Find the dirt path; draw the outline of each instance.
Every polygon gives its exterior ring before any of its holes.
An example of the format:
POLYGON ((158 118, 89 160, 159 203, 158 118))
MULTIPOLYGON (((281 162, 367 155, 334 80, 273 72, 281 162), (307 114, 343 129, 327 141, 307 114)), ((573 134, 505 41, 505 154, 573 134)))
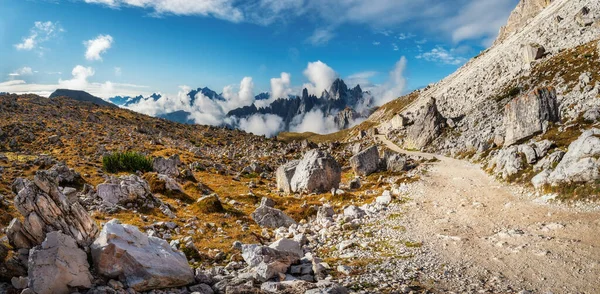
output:
MULTIPOLYGON (((421 240, 426 249, 435 253, 451 268, 460 269, 468 280, 476 280, 483 285, 500 281, 509 285, 514 291, 527 290, 537 293, 600 293, 600 212, 536 202, 533 195, 519 192, 516 188, 499 183, 475 164, 444 157, 434 156, 441 160, 433 164, 419 182, 411 185, 408 195, 412 200, 406 204, 404 221, 407 233, 414 239, 421 240)), ((433 281, 431 287, 442 290, 465 291, 464 286, 455 285, 453 281, 433 281)), ((379 141, 394 151, 428 157, 434 155, 415 152, 406 152, 382 136, 378 136, 379 141)))

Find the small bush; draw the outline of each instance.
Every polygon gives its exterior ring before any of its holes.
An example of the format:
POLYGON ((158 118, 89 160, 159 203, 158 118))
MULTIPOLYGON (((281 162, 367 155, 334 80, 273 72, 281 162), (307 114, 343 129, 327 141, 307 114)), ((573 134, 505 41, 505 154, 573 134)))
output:
POLYGON ((137 172, 135 171, 147 172, 152 171, 152 159, 140 153, 136 152, 115 152, 111 154, 103 157, 102 161, 103 165, 103 169, 107 172, 111 173, 126 172, 137 172))

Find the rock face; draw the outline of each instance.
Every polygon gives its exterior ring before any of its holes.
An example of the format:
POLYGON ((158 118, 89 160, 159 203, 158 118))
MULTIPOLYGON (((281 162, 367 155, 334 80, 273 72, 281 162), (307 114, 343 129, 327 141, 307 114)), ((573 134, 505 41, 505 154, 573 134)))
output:
POLYGON ((293 219, 278 209, 270 207, 266 205, 260 205, 251 215, 252 219, 260 226, 270 228, 288 227, 291 225, 296 223, 293 219))
POLYGON ((308 193, 329 191, 333 188, 338 188, 341 180, 341 167, 331 155, 318 149, 314 149, 307 152, 299 162, 289 164, 279 168, 277 174, 277 180, 279 188, 285 191, 287 187, 287 180, 291 174, 292 176, 289 183, 289 192, 304 192, 308 193))
POLYGON ((334 119, 334 122, 338 128, 338 129, 342 130, 347 128, 351 126, 352 122, 353 122, 358 118, 361 116, 355 111, 351 108, 347 107, 336 115, 334 119))
POLYGON ((567 152, 555 169, 548 177, 548 182, 554 185, 562 183, 584 183, 600 179, 600 161, 598 158, 600 155, 600 129, 590 129, 582 134, 577 140, 570 144, 567 152))
POLYGON ((170 177, 175 177, 179 176, 180 171, 179 171, 178 167, 181 163, 179 155, 175 154, 167 159, 167 158, 158 157, 153 160, 153 170, 158 173, 166 175, 170 177))
POLYGON ((67 197, 59 190, 58 185, 60 178, 59 173, 55 170, 37 171, 33 182, 25 179, 17 179, 14 186, 18 192, 14 202, 15 206, 24 219, 22 223, 18 220, 13 220, 7 234, 12 245, 18 248, 30 248, 43 242, 48 232, 61 231, 74 238, 80 246, 88 246, 98 233, 98 228, 82 206, 78 202, 68 203, 67 197))
POLYGON ((544 128, 544 124, 550 122, 558 122, 560 118, 555 88, 538 88, 527 94, 516 98, 505 106, 504 119, 504 125, 506 130, 504 143, 506 147, 530 138, 533 136, 542 132, 544 128))
POLYGON ((298 160, 293 160, 279 167, 276 172, 276 176, 277 186, 278 190, 288 193, 292 193, 291 185, 291 181, 295 173, 297 167, 300 161, 298 160))
POLYGON ((542 10, 550 4, 554 0, 521 0, 515 9, 511 14, 508 20, 508 24, 501 28, 499 35, 495 43, 500 43, 513 34, 519 31, 525 27, 529 22, 533 18, 539 14, 542 10))
POLYGON ((425 147, 441 134, 442 130, 446 125, 446 119, 439 113, 435 99, 431 98, 425 106, 425 107, 420 110, 412 126, 408 129, 408 133, 404 145, 410 149, 420 149, 425 147))
POLYGON ((124 204, 151 197, 151 193, 150 188, 147 182, 141 178, 135 175, 128 175, 126 176, 122 176, 118 178, 113 177, 106 182, 97 186, 97 193, 99 198, 113 205, 120 204, 124 204))
POLYGON ((106 223, 99 236, 91 246, 91 252, 95 267, 98 273, 108 278, 119 279, 124 282, 130 287, 137 291, 144 291, 161 288, 177 287, 189 284, 194 281, 194 275, 184 254, 170 247, 167 241, 141 233, 136 226, 123 225, 117 220, 112 220, 106 223))
POLYGON ((42 244, 33 248, 30 253, 28 268, 29 286, 31 290, 38 294, 63 294, 72 293, 71 288, 90 288, 92 279, 90 272, 86 254, 83 250, 79 249, 74 239, 67 235, 55 231, 47 234, 46 238, 42 244))
POLYGON ((378 170, 380 160, 377 146, 372 146, 365 150, 350 158, 349 163, 353 170, 356 175, 365 176, 370 175, 378 170))

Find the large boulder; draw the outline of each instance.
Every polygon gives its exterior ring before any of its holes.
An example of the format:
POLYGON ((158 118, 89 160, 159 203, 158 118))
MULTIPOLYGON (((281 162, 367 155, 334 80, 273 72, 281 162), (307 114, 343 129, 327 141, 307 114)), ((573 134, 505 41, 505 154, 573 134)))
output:
POLYGON ((527 64, 529 64, 534 61, 542 58, 546 52, 544 47, 540 45, 536 44, 528 44, 523 47, 522 51, 523 57, 523 61, 527 64))
POLYGON ((378 170, 380 160, 379 156, 379 152, 377 146, 372 146, 367 149, 358 153, 354 156, 350 158, 349 163, 353 170, 356 175, 365 176, 370 175, 378 170))
POLYGON ((296 167, 294 174, 290 182, 291 191, 296 192, 304 192, 308 193, 319 192, 325 192, 329 191, 333 188, 338 188, 341 180, 341 167, 331 155, 321 150, 314 149, 307 152, 300 161, 296 167))
POLYGON ((394 152, 385 152, 383 160, 383 164, 385 165, 385 169, 390 172, 401 172, 407 170, 408 166, 407 158, 406 155, 401 154, 394 152))
POLYGON ((526 140, 540 133, 544 130, 544 125, 549 122, 558 122, 560 117, 556 95, 556 91, 554 88, 547 87, 543 88, 538 88, 526 94, 516 98, 510 102, 505 106, 504 121, 504 125, 506 129, 505 136, 504 145, 509 146, 526 140))
POLYGON ((585 183, 600 179, 600 130, 595 128, 584 132, 579 138, 570 144, 567 152, 551 174, 547 177, 550 184, 556 185, 562 183, 585 183))
POLYGON ((41 245, 33 248, 30 253, 28 265, 29 288, 38 294, 65 294, 74 292, 73 290, 77 288, 90 288, 92 283, 92 276, 89 270, 89 266, 86 253, 78 247, 74 239, 69 236, 56 231, 47 234, 45 239, 41 245))
POLYGON ((276 172, 276 178, 277 186, 278 190, 288 193, 292 193, 291 186, 291 181, 295 173, 297 167, 300 161, 298 160, 293 160, 279 167, 276 172))
POLYGON ((417 114, 413 124, 409 127, 407 135, 404 142, 405 147, 409 149, 421 149, 425 147, 441 134, 446 124, 446 119, 439 113, 435 99, 431 98, 425 106, 419 110, 419 113, 417 114))
POLYGON ((134 226, 121 224, 118 220, 110 220, 103 228, 99 236, 90 247, 92 257, 97 273, 108 278, 119 279, 129 287, 137 291, 146 291, 155 289, 184 286, 194 282, 194 275, 184 254, 172 248, 165 240, 147 235, 141 232, 134 226))
POLYGON ((271 247, 253 244, 249 245, 242 245, 242 256, 244 260, 248 265, 248 267, 254 271, 256 275, 256 278, 264 282, 270 279, 286 272, 291 265, 299 260, 300 258, 296 253, 284 251, 280 251, 271 247))
POLYGON ((172 177, 178 177, 180 172, 178 167, 181 163, 179 156, 176 154, 168 158, 158 157, 153 159, 153 170, 158 173, 166 175, 172 177))
POLYGON ((520 171, 526 168, 523 158, 517 146, 510 146, 499 151, 497 155, 491 160, 489 164, 493 169, 494 173, 501 176, 503 179, 507 179, 512 176, 517 174, 520 171))
POLYGON ((291 225, 296 223, 293 219, 278 209, 270 207, 266 205, 260 205, 251 215, 252 219, 260 226, 270 228, 288 227, 291 225))
POLYGON ((151 192, 149 185, 145 180, 135 175, 126 175, 118 178, 112 177, 104 183, 97 185, 97 191, 98 197, 104 201, 113 205, 120 204, 125 204, 131 202, 153 198, 151 192))
POLYGON ((48 232, 59 231, 74 238, 80 246, 88 246, 94 239, 98 232, 98 228, 86 211, 78 202, 69 203, 66 196, 60 191, 58 184, 60 179, 56 171, 49 170, 47 171, 37 171, 33 182, 26 179, 17 179, 13 186, 18 192, 14 200, 14 205, 23 217, 23 221, 13 221, 7 233, 12 246, 19 248, 30 248, 43 242, 48 232))

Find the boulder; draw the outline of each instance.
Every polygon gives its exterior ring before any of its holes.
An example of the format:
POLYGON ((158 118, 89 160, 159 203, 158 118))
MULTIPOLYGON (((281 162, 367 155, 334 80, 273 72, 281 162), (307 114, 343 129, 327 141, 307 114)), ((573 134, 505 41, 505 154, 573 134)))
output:
POLYGON ((409 122, 408 118, 401 114, 397 114, 390 120, 390 124, 392 129, 404 129, 409 123, 409 122))
POLYGON ((554 170, 548 177, 549 182, 553 185, 557 185, 561 183, 585 183, 600 179, 600 129, 595 128, 584 132, 579 138, 570 144, 568 150, 554 170))
POLYGON ((435 99, 431 98, 425 106, 424 108, 421 108, 416 116, 413 124, 408 128, 408 132, 404 142, 405 147, 409 149, 421 149, 425 147, 441 134, 446 124, 446 119, 439 113, 435 99))
POLYGON ((12 245, 18 248, 30 248, 43 242, 48 232, 61 231, 65 234, 74 238, 80 246, 88 246, 94 239, 98 232, 96 225, 83 207, 77 202, 69 203, 66 196, 60 191, 58 185, 60 178, 56 171, 48 170, 46 171, 37 171, 33 182, 26 179, 17 179, 12 187, 19 190, 14 200, 14 205, 23 217, 23 222, 17 221, 12 222, 7 234, 12 245))
POLYGON ((143 179, 135 175, 126 175, 118 178, 112 177, 104 183, 97 186, 97 191, 98 197, 104 201, 113 205, 120 204, 125 204, 131 202, 135 202, 139 200, 144 200, 153 198, 149 184, 143 179))
POLYGON ((565 152, 560 150, 552 153, 541 160, 537 163, 536 163, 534 167, 534 171, 549 170, 551 170, 555 168, 565 155, 565 152))
POLYGON ((352 219, 359 219, 365 216, 366 216, 366 214, 364 210, 360 208, 353 205, 350 205, 344 209, 344 216, 349 218, 352 219))
POLYGON ((349 159, 349 163, 353 170, 356 175, 367 176, 377 171, 378 169, 380 160, 377 146, 371 146, 365 150, 360 152, 354 156, 349 159))
POLYGON ((293 219, 284 213, 280 210, 266 205, 260 205, 251 215, 252 219, 260 226, 270 228, 288 227, 291 225, 296 223, 293 219))
POLYGON ((78 247, 74 239, 69 236, 56 231, 47 234, 45 239, 41 245, 33 248, 30 253, 28 265, 29 288, 38 294, 63 294, 72 293, 74 288, 90 288, 92 283, 92 276, 89 270, 89 266, 86 253, 78 247))
POLYGON ((522 51, 523 57, 523 61, 527 64, 528 64, 536 60, 543 58, 543 57, 546 52, 544 47, 538 44, 528 44, 523 47, 522 51))
MULTIPOLYGON (((24 258, 20 258, 20 254, 14 254, 10 257, 8 257, 10 249, 1 242, 0 243, 0 282, 6 282, 11 281, 12 278, 17 277, 25 276, 27 273, 26 262, 27 256, 24 256, 24 258)), ((25 249, 27 251, 27 255, 29 250, 25 249)))
POLYGON ((181 163, 178 153, 168 158, 158 157, 153 159, 153 170, 158 173, 166 175, 172 177, 178 177, 180 172, 178 167, 181 163))
MULTIPOLYGON (((600 120, 600 108, 596 107, 589 109, 583 114, 583 119, 587 121, 588 122, 595 122, 599 120, 600 120)), ((600 51, 599 54, 600 56, 600 51)))
POLYGON ((293 160, 279 167, 276 172, 276 178, 277 186, 278 190, 287 193, 292 193, 291 186, 291 181, 295 173, 297 167, 300 161, 298 160, 293 160))
POLYGON ((584 6, 575 16, 575 20, 577 24, 583 27, 591 26, 594 22, 594 15, 587 6, 584 6))
POLYGON ((280 251, 292 253, 296 255, 300 258, 304 256, 304 253, 300 243, 296 241, 285 238, 282 238, 269 245, 269 247, 277 250, 280 251))
POLYGON ((99 236, 90 247, 93 261, 97 273, 107 278, 118 279, 123 282, 129 287, 137 291, 146 291, 156 289, 184 286, 194 282, 194 274, 188 263, 187 259, 183 253, 172 248, 165 240, 147 235, 141 232, 134 226, 121 224, 118 220, 110 220, 103 228, 99 236))
POLYGON ((386 152, 383 158, 386 170, 390 172, 401 172, 407 170, 407 159, 405 155, 393 152, 386 152))
POLYGON ((316 149, 314 149, 307 152, 300 161, 296 167, 294 174, 290 182, 291 191, 296 192, 317 193, 330 191, 333 188, 338 188, 341 180, 341 167, 331 155, 323 151, 316 149))
POLYGON ((532 146, 524 144, 525 145, 519 145, 518 148, 518 152, 524 154, 526 160, 528 164, 533 164, 537 162, 538 157, 536 151, 532 146))
POLYGON ((248 267, 256 273, 256 278, 264 282, 270 279, 286 272, 291 265, 299 260, 299 257, 294 253, 282 251, 265 246, 253 244, 252 245, 244 244, 242 247, 242 256, 244 260, 248 265, 248 267))
POLYGON ((544 124, 548 122, 556 122, 560 121, 560 117, 556 95, 556 90, 552 88, 547 87, 535 89, 531 92, 516 98, 510 102, 505 106, 504 121, 504 125, 506 130, 505 135, 504 145, 509 146, 526 140, 540 133, 544 130, 544 124))
POLYGON ((507 179, 525 168, 522 158, 520 154, 517 146, 510 146, 510 147, 500 150, 496 156, 491 160, 489 164, 494 169, 494 173, 500 175, 503 179, 507 179))

